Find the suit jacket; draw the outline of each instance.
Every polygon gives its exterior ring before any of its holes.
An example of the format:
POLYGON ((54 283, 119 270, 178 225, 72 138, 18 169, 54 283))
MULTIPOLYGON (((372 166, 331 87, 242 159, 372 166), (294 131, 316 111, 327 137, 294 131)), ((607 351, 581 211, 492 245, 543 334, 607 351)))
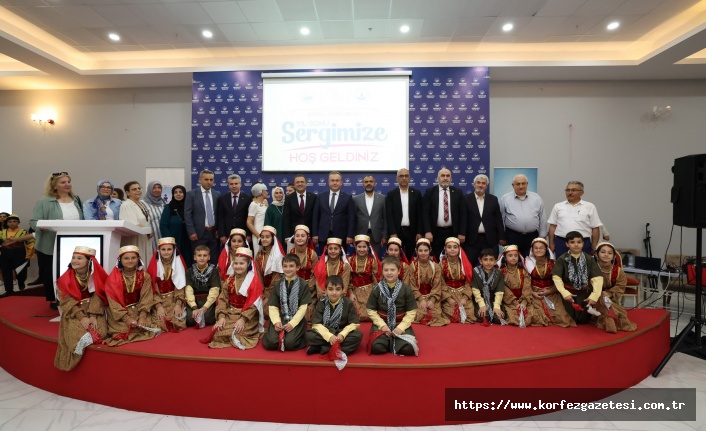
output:
MULTIPOLYGON (((202 189, 200 186, 186 193, 184 213, 186 228, 189 236, 196 234, 199 239, 203 237, 205 229, 206 211, 203 196, 202 189)), ((211 191, 215 225, 217 227, 218 223, 216 206, 221 193, 212 188, 211 191)))
POLYGON ((355 234, 367 234, 369 222, 372 235, 371 240, 379 244, 382 239, 387 237, 387 232, 385 212, 385 196, 376 192, 373 197, 373 203, 370 215, 368 211, 365 198, 365 193, 360 194, 353 197, 356 213, 356 227, 355 234))
POLYGON ((345 246, 345 241, 347 237, 353 238, 355 226, 355 206, 351 195, 339 190, 337 196, 336 205, 332 214, 329 207, 330 199, 330 189, 319 194, 316 200, 313 213, 313 225, 311 236, 318 236, 321 243, 331 236, 339 238, 343 240, 345 246), (333 233, 329 236, 329 228, 332 224, 333 233))
MULTIPOLYGON (((398 235, 400 229, 403 214, 402 210, 401 193, 399 187, 392 190, 386 195, 385 202, 386 221, 387 231, 389 236, 398 235)), ((422 192, 409 186, 408 191, 408 215, 410 223, 410 228, 413 235, 424 235, 421 215, 423 206, 422 203, 422 192)))
POLYGON ((295 192, 285 197, 283 212, 283 221, 282 225, 284 238, 288 238, 292 236, 294 232, 294 228, 298 225, 302 224, 307 226, 313 232, 312 228, 313 222, 313 213, 317 197, 318 196, 314 193, 306 191, 305 194, 305 207, 304 214, 301 213, 299 206, 299 196, 297 192, 295 192))
POLYGON ((478 229, 482 220, 485 231, 487 241, 492 244, 496 244, 501 240, 505 240, 505 235, 501 212, 498 198, 494 195, 486 193, 484 198, 483 213, 481 216, 475 197, 475 191, 465 197, 468 215, 468 229, 466 243, 472 243, 476 241, 478 236, 478 229))
POLYGON ((218 199, 216 212, 217 214, 217 228, 219 236, 229 236, 231 230, 235 228, 240 228, 249 233, 246 223, 248 215, 248 210, 249 206, 252 201, 252 196, 242 191, 239 193, 238 204, 234 210, 232 206, 232 195, 230 191, 223 195, 218 199))
MULTIPOLYGON (((449 185, 449 202, 453 236, 457 237, 459 234, 464 235, 467 229, 466 210, 466 206, 462 190, 449 185)), ((423 199, 423 211, 422 221, 424 233, 433 232, 437 225, 437 221, 439 209, 439 187, 436 185, 426 190, 423 199)))

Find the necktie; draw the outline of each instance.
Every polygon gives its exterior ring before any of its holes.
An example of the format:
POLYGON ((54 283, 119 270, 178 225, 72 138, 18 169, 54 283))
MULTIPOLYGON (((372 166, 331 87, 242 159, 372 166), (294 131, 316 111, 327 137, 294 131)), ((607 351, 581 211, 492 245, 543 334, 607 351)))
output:
POLYGON ((331 195, 330 204, 330 212, 332 213, 334 212, 335 204, 336 193, 332 193, 331 195))
POLYGON ((449 205, 448 192, 446 188, 443 189, 444 193, 443 201, 444 213, 444 222, 448 224, 449 218, 449 205))
POLYGON ((237 207, 238 203, 238 199, 239 195, 235 195, 233 198, 233 203, 232 205, 234 210, 237 207))
POLYGON ((299 208, 301 213, 304 214, 305 210, 304 196, 303 194, 299 194, 300 198, 299 208))
POLYGON ((206 190, 206 200, 205 198, 206 205, 206 214, 208 227, 214 226, 215 224, 213 210, 211 201, 210 196, 210 190, 206 190))

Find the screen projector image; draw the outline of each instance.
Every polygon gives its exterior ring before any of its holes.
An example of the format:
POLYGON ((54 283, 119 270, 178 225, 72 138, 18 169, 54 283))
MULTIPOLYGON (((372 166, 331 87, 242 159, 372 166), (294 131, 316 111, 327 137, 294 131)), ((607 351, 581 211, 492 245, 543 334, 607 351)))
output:
POLYGON ((408 127, 409 72, 365 72, 361 73, 340 73, 263 74, 263 171, 354 171, 363 172, 396 170, 408 164, 408 127))

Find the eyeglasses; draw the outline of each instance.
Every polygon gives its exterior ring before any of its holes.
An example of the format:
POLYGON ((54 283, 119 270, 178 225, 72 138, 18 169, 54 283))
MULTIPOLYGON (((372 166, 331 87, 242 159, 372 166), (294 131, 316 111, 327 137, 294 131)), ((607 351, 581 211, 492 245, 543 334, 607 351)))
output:
POLYGON ((52 175, 52 179, 55 178, 63 176, 67 176, 69 175, 68 172, 62 171, 64 172, 53 173, 52 175))
POLYGON ((113 187, 109 185, 102 185, 101 184, 100 189, 107 189, 112 190, 113 187))
POLYGON ((565 189, 565 192, 570 193, 582 192, 584 190, 582 189, 567 189, 569 188, 565 189))

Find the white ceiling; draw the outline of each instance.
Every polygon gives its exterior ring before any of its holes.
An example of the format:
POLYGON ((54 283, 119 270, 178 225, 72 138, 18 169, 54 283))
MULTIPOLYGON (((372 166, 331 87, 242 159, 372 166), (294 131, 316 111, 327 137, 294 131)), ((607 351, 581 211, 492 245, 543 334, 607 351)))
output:
POLYGON ((491 66, 492 80, 705 79, 706 75, 706 0, 237 0, 0 0, 0 89, 79 88, 190 85, 192 72, 222 70, 418 66, 491 66), (605 26, 612 21, 621 22, 618 30, 608 31, 605 26), (107 38, 110 31, 121 35, 120 43, 107 38), (501 27, 508 22, 515 24, 512 32, 503 32, 501 27), (215 35, 209 40, 202 37, 202 30, 209 30, 215 35), (411 30, 404 35, 398 29, 407 24, 411 30), (299 31, 302 26, 311 30, 305 37, 299 31))

